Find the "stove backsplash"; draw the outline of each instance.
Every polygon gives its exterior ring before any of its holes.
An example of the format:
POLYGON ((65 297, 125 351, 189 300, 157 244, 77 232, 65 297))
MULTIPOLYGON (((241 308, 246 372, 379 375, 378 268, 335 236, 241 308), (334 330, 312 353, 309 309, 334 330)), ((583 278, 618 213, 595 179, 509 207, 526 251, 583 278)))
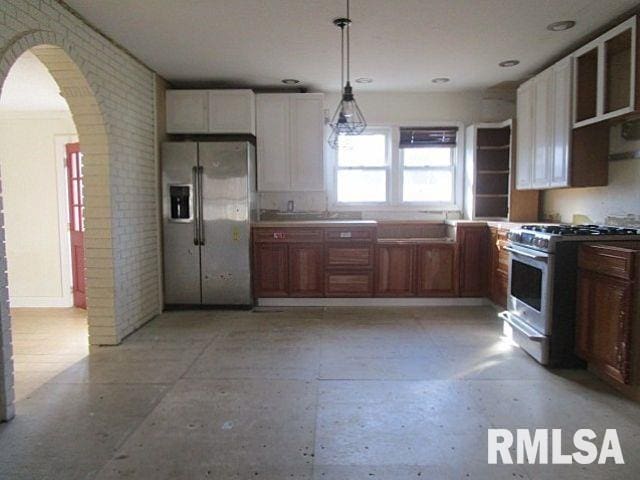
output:
POLYGON ((634 228, 640 227, 640 158, 634 158, 633 152, 640 152, 640 140, 623 140, 622 135, 622 127, 620 123, 611 127, 610 152, 613 158, 620 158, 609 162, 609 185, 604 187, 584 188, 574 188, 547 190, 542 193, 542 208, 544 221, 571 223, 587 223, 604 224, 634 228), (621 155, 626 152, 630 155, 621 155))

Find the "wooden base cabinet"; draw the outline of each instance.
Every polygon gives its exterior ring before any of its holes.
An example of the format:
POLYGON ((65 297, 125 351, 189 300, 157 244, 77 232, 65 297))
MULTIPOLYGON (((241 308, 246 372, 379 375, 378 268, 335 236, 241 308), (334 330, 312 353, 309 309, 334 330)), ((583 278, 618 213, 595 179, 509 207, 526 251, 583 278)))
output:
POLYGON ((456 248, 455 244, 426 244, 417 246, 417 295, 421 297, 451 297, 457 295, 457 285, 456 248))
POLYGON ((323 244, 291 244, 289 247, 289 295, 293 297, 321 297, 324 295, 323 254, 323 244))
POLYGON ((507 234, 508 230, 490 227, 490 267, 489 290, 489 297, 494 304, 506 309, 507 302, 508 284, 509 253, 504 248, 507 244, 507 234))
POLYGON ((578 291, 576 329, 576 353, 601 375, 620 384, 631 384, 633 375, 633 343, 634 327, 638 322, 638 273, 640 269, 640 242, 617 242, 609 244, 585 244, 580 247, 579 257, 578 291))
POLYGON ((415 295, 415 265, 416 249, 415 245, 376 245, 376 285, 375 292, 376 296, 389 297, 403 297, 415 295))
POLYGON ((288 246, 285 244, 261 243, 255 243, 253 254, 254 259, 253 268, 254 295, 258 297, 283 297, 288 295, 289 289, 289 275, 288 246))
POLYGON ((487 276, 490 259, 489 254, 489 228, 485 225, 480 226, 459 224, 456 233, 459 251, 458 258, 459 282, 459 292, 461 297, 482 297, 486 296, 487 290, 487 276))

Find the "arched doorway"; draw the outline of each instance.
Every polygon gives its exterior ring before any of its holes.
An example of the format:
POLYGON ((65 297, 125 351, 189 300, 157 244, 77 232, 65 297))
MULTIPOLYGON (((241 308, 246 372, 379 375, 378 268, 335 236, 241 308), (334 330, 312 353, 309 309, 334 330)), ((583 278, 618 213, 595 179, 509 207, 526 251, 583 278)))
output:
MULTIPOLYGON (((111 220, 111 197, 109 167, 109 146, 106 123, 98 98, 95 93, 97 85, 91 85, 91 72, 83 72, 79 66, 83 62, 77 62, 72 58, 73 48, 67 46, 52 33, 34 32, 22 37, 0 54, 0 95, 9 71, 15 62, 26 50, 37 57, 47 69, 59 87, 60 93, 67 103, 82 147, 84 170, 84 203, 85 245, 91 245, 85 251, 85 271, 89 333, 89 342, 93 344, 117 343, 115 332, 115 306, 111 220)), ((11 333, 11 317, 7 303, 7 276, 4 268, 0 284, 0 408, 0 417, 10 418, 13 414, 13 367, 10 337, 11 333)), ((0 241, 0 259, 5 266, 6 254, 4 243, 0 241)), ((4 238, 4 219, 0 234, 4 238)))

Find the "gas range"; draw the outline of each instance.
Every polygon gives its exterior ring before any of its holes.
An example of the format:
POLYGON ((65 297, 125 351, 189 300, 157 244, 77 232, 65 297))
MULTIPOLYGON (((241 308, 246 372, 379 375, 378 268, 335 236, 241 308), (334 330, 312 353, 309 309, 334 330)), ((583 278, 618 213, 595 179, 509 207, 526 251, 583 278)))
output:
POLYGON ((549 253, 555 252, 557 242, 576 241, 606 241, 637 240, 640 235, 640 230, 629 228, 595 225, 543 224, 535 224, 533 225, 524 225, 519 228, 510 230, 508 234, 509 241, 514 245, 518 245, 549 253))

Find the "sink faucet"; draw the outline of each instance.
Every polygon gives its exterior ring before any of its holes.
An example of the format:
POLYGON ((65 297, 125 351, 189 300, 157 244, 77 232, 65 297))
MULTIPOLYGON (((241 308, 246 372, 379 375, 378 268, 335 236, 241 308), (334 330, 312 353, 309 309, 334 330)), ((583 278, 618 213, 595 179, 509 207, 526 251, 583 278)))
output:
POLYGON ((293 200, 289 200, 287 203, 287 212, 292 213, 294 212, 294 202, 293 200))

